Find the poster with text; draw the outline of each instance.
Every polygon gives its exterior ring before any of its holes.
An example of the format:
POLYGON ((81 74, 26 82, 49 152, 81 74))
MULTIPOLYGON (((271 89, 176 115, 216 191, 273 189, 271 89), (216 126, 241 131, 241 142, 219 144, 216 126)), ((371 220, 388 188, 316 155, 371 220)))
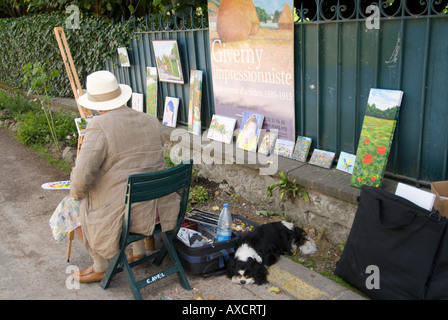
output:
POLYGON ((237 119, 236 129, 241 126, 243 112, 255 113, 264 115, 265 119, 263 127, 269 130, 278 129, 278 138, 295 141, 294 88, 294 45, 293 0, 208 0, 211 59, 215 112, 220 115, 237 119))

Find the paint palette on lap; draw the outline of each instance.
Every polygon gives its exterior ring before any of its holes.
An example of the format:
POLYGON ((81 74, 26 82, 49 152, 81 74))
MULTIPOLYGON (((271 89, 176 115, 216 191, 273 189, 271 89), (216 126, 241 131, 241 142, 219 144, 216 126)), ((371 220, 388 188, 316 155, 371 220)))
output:
POLYGON ((66 190, 70 189, 70 180, 66 180, 64 181, 48 182, 41 185, 42 188, 48 190, 66 190))

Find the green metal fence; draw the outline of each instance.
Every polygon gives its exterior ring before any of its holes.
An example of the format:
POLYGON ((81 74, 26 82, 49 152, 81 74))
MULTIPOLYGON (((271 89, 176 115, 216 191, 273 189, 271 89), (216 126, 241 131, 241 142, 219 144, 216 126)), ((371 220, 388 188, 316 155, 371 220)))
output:
MULTIPOLYGON (((386 175, 425 185, 429 182, 448 179, 447 169, 448 161, 448 16, 444 11, 446 1, 433 0, 421 1, 394 1, 392 6, 389 1, 377 1, 379 29, 372 28, 373 16, 366 13, 367 5, 362 1, 334 1, 334 5, 326 7, 323 0, 296 2, 296 12, 298 20, 295 25, 295 67, 296 135, 305 135, 313 138, 313 147, 337 152, 344 151, 355 154, 365 112, 370 88, 397 89, 405 91, 387 169, 386 175)), ((137 32, 137 39, 131 41, 130 52, 133 66, 129 68, 114 67, 112 63, 106 63, 106 68, 115 72, 120 80, 131 85, 135 92, 144 93, 145 66, 155 66, 150 39, 178 39, 187 85, 160 83, 159 116, 162 117, 162 106, 165 96, 175 96, 181 99, 178 121, 186 124, 187 113, 189 70, 196 69, 204 71, 202 110, 202 123, 204 128, 208 127, 214 111, 208 31, 203 22, 190 24, 169 24, 160 17, 159 21, 146 21, 148 31, 137 32)))

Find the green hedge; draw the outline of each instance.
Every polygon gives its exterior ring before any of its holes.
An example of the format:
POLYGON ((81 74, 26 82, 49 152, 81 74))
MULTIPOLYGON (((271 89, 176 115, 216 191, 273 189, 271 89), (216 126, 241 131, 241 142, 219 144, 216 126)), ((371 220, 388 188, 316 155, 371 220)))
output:
POLYGON ((103 19, 83 16, 80 17, 80 28, 71 30, 65 29, 65 23, 68 16, 54 13, 13 18, 0 19, 0 82, 16 88, 29 89, 23 86, 22 68, 26 63, 44 62, 49 61, 52 67, 59 71, 59 76, 52 81, 49 95, 62 97, 73 96, 71 88, 57 43, 53 29, 58 26, 63 26, 70 49, 81 83, 85 84, 85 77, 90 73, 102 69, 103 60, 109 59, 117 54, 117 48, 128 44, 132 35, 132 23, 129 21, 113 24, 103 19))

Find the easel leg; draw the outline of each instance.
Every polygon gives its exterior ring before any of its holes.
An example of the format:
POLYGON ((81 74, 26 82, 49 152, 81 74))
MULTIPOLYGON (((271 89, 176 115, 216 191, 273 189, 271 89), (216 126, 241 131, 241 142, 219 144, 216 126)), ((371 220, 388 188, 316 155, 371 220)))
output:
POLYGON ((71 231, 69 234, 69 240, 67 256, 67 262, 69 262, 71 253, 71 250, 72 242, 74 238, 74 231, 71 231))

